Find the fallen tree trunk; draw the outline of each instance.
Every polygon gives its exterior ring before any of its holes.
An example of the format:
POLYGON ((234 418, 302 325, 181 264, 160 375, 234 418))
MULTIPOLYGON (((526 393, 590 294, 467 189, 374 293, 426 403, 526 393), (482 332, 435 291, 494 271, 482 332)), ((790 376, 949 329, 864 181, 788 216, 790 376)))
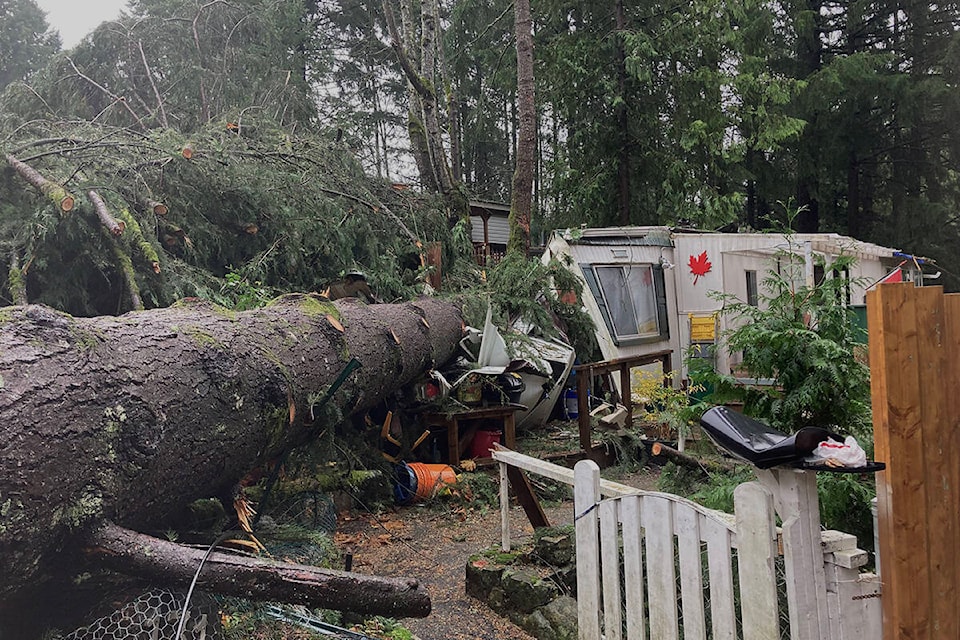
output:
POLYGON ((31 587, 68 570, 85 534, 107 520, 133 530, 164 530, 164 518, 199 498, 229 495, 240 479, 251 469, 308 440, 352 414, 364 410, 454 353, 462 332, 462 320, 454 305, 429 299, 401 305, 366 305, 356 302, 329 303, 314 296, 290 294, 259 310, 236 313, 199 301, 117 317, 75 318, 41 306, 0 308, 0 615, 31 587), (361 365, 321 408, 317 403, 352 357, 361 365))
POLYGON ((204 560, 205 551, 134 532, 108 523, 94 531, 87 540, 86 554, 96 565, 107 567, 119 572, 158 580, 163 584, 189 585, 198 567, 202 566, 196 586, 204 591, 259 600, 280 601, 291 604, 395 617, 425 617, 430 613, 431 603, 428 595, 414 579, 379 577, 215 552, 204 560))

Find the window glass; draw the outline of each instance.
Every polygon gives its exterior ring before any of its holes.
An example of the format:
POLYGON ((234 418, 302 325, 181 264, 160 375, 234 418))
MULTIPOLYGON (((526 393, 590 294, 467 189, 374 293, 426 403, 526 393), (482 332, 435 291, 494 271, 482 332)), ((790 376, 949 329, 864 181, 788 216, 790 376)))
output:
POLYGON ((653 279, 652 268, 648 265, 599 266, 595 269, 601 290, 608 312, 614 335, 619 337, 658 335, 657 302, 653 279))
POLYGON ((745 272, 746 280, 747 304, 754 307, 758 306, 758 289, 757 272, 754 270, 748 270, 745 272))

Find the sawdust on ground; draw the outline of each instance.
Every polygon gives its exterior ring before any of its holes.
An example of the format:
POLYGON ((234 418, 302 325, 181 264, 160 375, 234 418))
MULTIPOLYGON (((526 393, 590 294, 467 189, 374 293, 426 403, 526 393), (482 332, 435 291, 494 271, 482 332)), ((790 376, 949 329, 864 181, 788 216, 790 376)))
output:
MULTIPOLYGON (((465 565, 470 555, 500 543, 500 516, 498 508, 474 509, 452 508, 436 504, 426 504, 399 508, 391 512, 376 514, 357 512, 341 514, 336 541, 343 552, 353 554, 353 570, 360 573, 390 577, 416 577, 431 596, 433 612, 425 619, 403 619, 403 624, 422 640, 533 640, 532 636, 465 592, 465 565)), ((532 537, 533 530, 521 508, 513 506, 510 511, 512 540, 521 545, 532 537)), ((638 472, 610 478, 641 489, 656 490, 656 470, 644 469, 638 472)), ((543 507, 551 525, 570 523, 573 519, 572 500, 543 507)))

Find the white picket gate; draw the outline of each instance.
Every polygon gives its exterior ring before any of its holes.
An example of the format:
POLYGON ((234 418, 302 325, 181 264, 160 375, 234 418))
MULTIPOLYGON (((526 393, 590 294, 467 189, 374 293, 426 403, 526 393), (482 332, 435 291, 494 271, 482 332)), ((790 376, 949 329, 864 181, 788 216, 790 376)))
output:
POLYGON ((779 640, 776 571, 777 542, 772 495, 757 483, 748 483, 736 488, 736 520, 675 495, 650 492, 601 500, 599 469, 592 461, 582 461, 575 467, 575 497, 579 626, 581 639, 621 640, 625 628, 627 640, 705 640, 709 637, 718 640, 779 640), (734 583, 734 564, 738 574, 739 598, 734 583), (737 617, 741 619, 742 636, 738 631, 737 617), (737 603, 748 603, 737 611, 737 603))
POLYGON ((591 460, 580 461, 573 471, 510 451, 494 451, 493 456, 501 465, 501 508, 503 512, 503 549, 510 549, 504 468, 509 464, 574 486, 579 639, 589 640, 781 640, 781 614, 790 621, 782 636, 795 640, 875 640, 881 637, 880 584, 878 576, 858 572, 867 561, 866 553, 856 548, 856 537, 838 532, 821 532, 814 473, 790 470, 758 471, 759 480, 739 485, 735 492, 735 515, 712 511, 676 495, 640 490, 600 479, 599 467, 591 460), (783 555, 783 597, 778 597, 777 557, 783 555), (777 514, 783 523, 779 532, 775 525, 777 514))

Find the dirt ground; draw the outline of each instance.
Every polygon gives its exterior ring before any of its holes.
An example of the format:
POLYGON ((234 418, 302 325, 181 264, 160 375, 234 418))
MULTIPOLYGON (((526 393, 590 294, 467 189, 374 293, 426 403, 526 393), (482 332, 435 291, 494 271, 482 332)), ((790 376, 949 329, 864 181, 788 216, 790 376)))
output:
MULTIPOLYGON (((455 508, 437 502, 400 508, 392 512, 377 514, 357 512, 342 514, 338 522, 337 544, 344 552, 353 554, 353 571, 384 576, 415 577, 423 584, 432 598, 432 614, 425 619, 403 619, 403 624, 422 640, 530 640, 532 636, 465 593, 465 565, 469 556, 500 541, 500 516, 498 507, 478 508, 455 508)), ((657 470, 644 469, 627 475, 612 473, 603 476, 642 489, 655 490, 657 470)), ((511 507, 511 539, 521 544, 532 537, 533 530, 519 506, 511 507)), ((551 525, 570 523, 573 519, 572 499, 543 507, 551 525)))

